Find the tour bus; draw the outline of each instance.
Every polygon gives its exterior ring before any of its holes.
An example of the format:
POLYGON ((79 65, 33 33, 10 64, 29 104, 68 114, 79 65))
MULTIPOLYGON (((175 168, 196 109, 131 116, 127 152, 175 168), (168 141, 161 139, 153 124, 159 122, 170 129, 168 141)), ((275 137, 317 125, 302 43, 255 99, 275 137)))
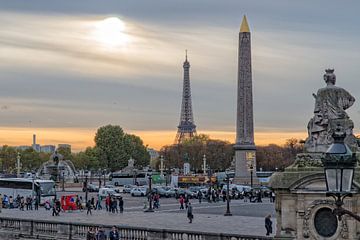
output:
POLYGON ((13 196, 14 199, 18 195, 26 197, 29 196, 38 196, 40 199, 40 204, 43 205, 47 200, 51 201, 56 195, 55 181, 50 180, 30 179, 28 178, 0 178, 0 192, 2 195, 13 196))
POLYGON ((134 185, 146 185, 148 182, 148 173, 146 172, 140 172, 135 174, 127 173, 112 173, 109 175, 109 179, 114 186, 134 185))

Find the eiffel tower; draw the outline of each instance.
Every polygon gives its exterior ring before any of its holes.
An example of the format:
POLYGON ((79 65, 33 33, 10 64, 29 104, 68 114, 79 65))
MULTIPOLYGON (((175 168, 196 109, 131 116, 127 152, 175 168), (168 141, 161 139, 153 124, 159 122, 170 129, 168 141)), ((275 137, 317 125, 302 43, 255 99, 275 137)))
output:
POLYGON ((191 94, 190 81, 190 73, 189 75, 190 63, 188 62, 187 55, 187 49, 186 51, 185 62, 183 63, 184 73, 183 86, 183 90, 180 121, 178 128, 177 134, 175 140, 175 144, 179 144, 183 142, 184 140, 189 139, 190 139, 196 135, 196 125, 194 124, 192 108, 191 94))

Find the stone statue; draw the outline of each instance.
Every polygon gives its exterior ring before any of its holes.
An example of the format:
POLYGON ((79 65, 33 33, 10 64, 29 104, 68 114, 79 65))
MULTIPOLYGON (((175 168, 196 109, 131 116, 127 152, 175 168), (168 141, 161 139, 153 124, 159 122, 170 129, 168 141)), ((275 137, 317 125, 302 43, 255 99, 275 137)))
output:
POLYGON ((338 126, 341 126, 345 131, 347 136, 345 142, 352 147, 357 147, 357 143, 353 131, 354 124, 345 111, 347 109, 351 107, 355 101, 355 98, 348 92, 345 89, 335 86, 336 81, 336 77, 334 73, 334 69, 327 69, 324 75, 324 79, 327 85, 327 86, 318 90, 317 94, 313 94, 315 101, 314 115, 310 120, 308 124, 308 137, 305 142, 305 150, 308 152, 325 152, 333 141, 332 135, 338 126))

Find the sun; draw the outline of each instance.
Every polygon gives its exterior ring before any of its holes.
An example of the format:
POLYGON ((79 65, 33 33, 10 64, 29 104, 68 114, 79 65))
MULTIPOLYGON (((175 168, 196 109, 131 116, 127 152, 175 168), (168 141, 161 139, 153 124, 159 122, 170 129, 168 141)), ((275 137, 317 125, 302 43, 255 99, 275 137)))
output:
POLYGON ((116 17, 110 17, 95 23, 95 28, 93 34, 94 39, 102 45, 107 48, 113 48, 122 47, 126 46, 129 42, 129 36, 125 33, 126 27, 124 21, 123 21, 116 17))

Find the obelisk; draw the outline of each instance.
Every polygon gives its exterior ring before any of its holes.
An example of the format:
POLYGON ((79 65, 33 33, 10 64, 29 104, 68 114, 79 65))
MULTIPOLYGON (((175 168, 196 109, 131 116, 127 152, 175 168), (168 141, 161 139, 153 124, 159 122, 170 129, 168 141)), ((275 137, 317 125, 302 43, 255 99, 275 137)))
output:
POLYGON ((235 148, 235 177, 234 181, 237 183, 246 184, 251 184, 251 182, 257 182, 256 173, 256 149, 254 141, 253 107, 252 84, 251 48, 251 35, 246 16, 244 16, 241 24, 239 36, 238 69, 238 80, 237 103, 236 141, 234 148, 235 148))

